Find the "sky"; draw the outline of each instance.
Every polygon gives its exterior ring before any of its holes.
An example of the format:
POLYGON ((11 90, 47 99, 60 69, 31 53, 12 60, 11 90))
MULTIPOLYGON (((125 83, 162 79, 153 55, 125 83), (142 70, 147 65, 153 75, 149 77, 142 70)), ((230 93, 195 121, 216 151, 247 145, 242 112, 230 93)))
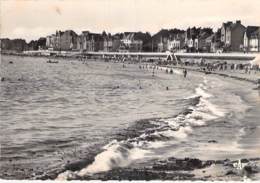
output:
POLYGON ((112 33, 128 31, 138 31, 149 32, 153 34, 164 28, 175 28, 186 29, 192 26, 211 27, 215 30, 221 26, 222 22, 240 20, 244 26, 253 25, 260 26, 260 0, 0 0, 0 20, 1 26, 0 28, 1 38, 22 38, 28 41, 49 35, 53 33, 57 30, 66 30, 71 29, 79 34, 83 31, 88 30, 92 32, 100 33, 104 30, 112 33))

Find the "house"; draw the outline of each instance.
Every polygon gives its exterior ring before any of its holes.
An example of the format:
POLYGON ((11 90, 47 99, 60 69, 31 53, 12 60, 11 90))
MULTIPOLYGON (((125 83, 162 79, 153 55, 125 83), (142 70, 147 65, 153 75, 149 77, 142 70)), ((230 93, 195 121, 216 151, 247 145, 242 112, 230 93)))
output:
POLYGON ((166 37, 161 37, 161 41, 159 42, 157 46, 158 52, 164 52, 168 50, 168 38, 166 37))
POLYGON ((60 49, 63 50, 75 50, 77 47, 77 39, 78 35, 72 30, 67 30, 61 34, 60 37, 60 49))
POLYGON ((221 42, 223 42, 225 44, 231 44, 231 39, 230 30, 229 32, 226 30, 234 24, 230 21, 227 22, 222 24, 221 31, 221 42))
POLYGON ((57 35, 53 34, 51 35, 46 37, 46 48, 49 49, 53 50, 54 48, 56 36, 57 35))
POLYGON ((103 36, 101 34, 93 33, 92 33, 88 31, 83 31, 81 35, 78 37, 77 42, 77 49, 83 52, 83 51, 92 52, 100 51, 104 49, 104 45, 103 36))
POLYGON ((167 46, 169 51, 171 51, 180 50, 181 48, 181 43, 180 39, 171 39, 173 40, 168 40, 167 46))
POLYGON ((62 48, 61 47, 61 36, 65 33, 62 31, 56 31, 56 33, 46 37, 46 48, 48 49, 55 50, 59 50, 59 52, 62 48))
POLYGON ((211 46, 211 52, 222 52, 223 50, 222 51, 221 36, 221 29, 219 28, 214 34, 211 46))
POLYGON ((185 34, 181 33, 182 34, 177 34, 172 38, 171 36, 169 40, 168 38, 167 47, 170 52, 171 51, 176 51, 182 49, 184 46, 185 34))
POLYGON ((113 36, 110 34, 103 36, 104 50, 106 52, 117 52, 119 49, 121 42, 119 36, 115 35, 113 36))
POLYGON ((246 29, 245 33, 244 34, 244 41, 243 45, 244 47, 244 51, 251 52, 260 52, 260 27, 256 26, 248 26, 246 29))
POLYGON ((62 31, 56 31, 56 33, 54 39, 54 48, 53 46, 54 50, 58 50, 61 51, 61 37, 63 33, 64 35, 64 32, 62 31))
POLYGON ((181 48, 185 45, 184 44, 185 31, 178 29, 161 29, 161 30, 150 38, 151 39, 150 43, 151 51, 166 52, 164 51, 176 49, 179 47, 177 45, 179 44, 180 49, 181 48))
POLYGON ((188 28, 185 33, 185 45, 187 49, 187 52, 193 52, 198 51, 199 45, 199 41, 198 37, 200 32, 200 28, 192 27, 194 28, 188 28))
POLYGON ((198 45, 197 47, 197 51, 202 52, 210 52, 210 46, 209 42, 206 41, 209 41, 209 36, 210 38, 213 34, 213 30, 210 28, 202 28, 204 29, 200 29, 199 34, 195 40, 195 44, 198 45), (197 41, 197 44, 196 43, 197 41))
POLYGON ((214 33, 208 36, 205 41, 207 49, 209 49, 208 52, 219 52, 221 49, 221 29, 218 29, 217 32, 214 33))
POLYGON ((113 51, 113 38, 110 34, 108 35, 104 35, 103 38, 103 43, 104 43, 103 47, 105 52, 109 52, 113 51))
POLYGON ((240 20, 239 20, 234 23, 232 22, 223 23, 222 27, 221 28, 221 40, 226 51, 243 51, 244 33, 246 29, 243 25, 242 25, 240 20))

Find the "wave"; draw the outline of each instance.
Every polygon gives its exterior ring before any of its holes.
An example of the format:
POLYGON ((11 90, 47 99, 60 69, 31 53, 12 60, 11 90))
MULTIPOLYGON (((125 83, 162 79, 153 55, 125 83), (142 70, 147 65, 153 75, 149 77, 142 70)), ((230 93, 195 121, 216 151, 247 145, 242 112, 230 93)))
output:
MULTIPOLYGON (((72 177, 82 177, 110 170, 119 167, 125 167, 136 161, 149 157, 152 153, 153 149, 160 148, 166 146, 168 142, 172 141, 176 142, 185 140, 189 135, 193 133, 193 127, 205 125, 207 121, 216 119, 225 115, 225 113, 216 106, 211 103, 208 99, 214 96, 206 91, 204 85, 199 85, 199 87, 195 89, 196 95, 185 98, 189 103, 187 109, 175 116, 167 118, 162 118, 141 120, 137 123, 142 123, 146 122, 145 128, 136 128, 134 133, 139 135, 135 136, 129 134, 122 134, 129 138, 119 140, 115 140, 103 147, 103 151, 96 155, 93 162, 81 170, 75 172, 67 171, 60 174, 57 178, 57 180, 66 180, 72 177)), ((134 130, 129 130, 130 133, 134 130)))

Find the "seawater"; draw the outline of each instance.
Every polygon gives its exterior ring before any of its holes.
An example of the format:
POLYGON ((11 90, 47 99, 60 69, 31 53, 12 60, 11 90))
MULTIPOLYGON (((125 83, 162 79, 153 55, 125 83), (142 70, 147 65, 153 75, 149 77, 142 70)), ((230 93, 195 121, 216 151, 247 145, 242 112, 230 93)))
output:
POLYGON ((259 127, 257 120, 259 116, 255 110, 259 104, 255 99, 255 94, 248 96, 251 87, 248 83, 226 79, 215 76, 208 76, 196 73, 188 73, 188 77, 184 78, 179 70, 174 70, 174 74, 166 74, 165 69, 160 67, 155 70, 155 77, 149 67, 139 68, 138 64, 126 64, 124 68, 122 63, 107 63, 99 60, 89 61, 85 64, 79 61, 71 59, 59 59, 59 63, 55 64, 46 63, 47 58, 19 57, 2 56, 1 77, 6 78, 1 84, 0 104, 1 128, 1 178, 31 179, 49 176, 53 178, 64 179, 74 174, 81 176, 110 170, 117 167, 137 166, 141 164, 148 164, 156 159, 173 156, 180 157, 195 157, 207 159, 211 158, 216 159, 231 157, 255 156, 255 152, 259 147, 259 143, 253 143, 250 147, 245 148, 245 143, 252 142, 257 135, 249 138, 248 134, 252 134, 252 129, 256 131, 259 127), (251 122, 245 122, 249 110, 251 122), (219 143, 209 143, 210 139, 219 143), (8 63, 13 60, 13 64, 8 63))

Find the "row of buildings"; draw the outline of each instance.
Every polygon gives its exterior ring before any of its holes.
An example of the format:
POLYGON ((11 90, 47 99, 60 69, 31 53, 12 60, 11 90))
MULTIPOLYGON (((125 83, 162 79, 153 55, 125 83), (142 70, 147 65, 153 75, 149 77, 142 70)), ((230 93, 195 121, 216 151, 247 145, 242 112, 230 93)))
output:
POLYGON ((177 51, 181 50, 188 52, 237 52, 241 51, 246 52, 260 52, 260 26, 249 26, 245 27, 239 20, 235 22, 229 22, 223 23, 221 27, 215 32, 210 28, 200 28, 193 27, 186 30, 172 29, 163 29, 154 35, 152 37, 147 31, 146 33, 140 32, 129 32, 119 33, 112 35, 109 33, 104 32, 100 34, 88 31, 84 31, 79 35, 72 30, 61 31, 57 31, 53 34, 35 41, 32 41, 28 44, 21 40, 17 40, 14 42, 8 39, 1 39, 1 49, 4 50, 9 49, 14 47, 17 50, 31 50, 44 49, 66 51, 76 51, 87 52, 91 51, 120 52, 154 52, 177 51))
POLYGON ((249 26, 245 27, 245 26, 241 24, 241 21, 237 21, 235 22, 229 22, 223 23, 221 28, 220 28, 215 32, 210 28, 198 28, 194 27, 192 28, 188 28, 187 30, 174 35, 166 36, 162 37, 158 47, 158 51, 164 51, 168 50, 172 51, 177 50, 184 49, 188 52, 219 52, 217 51, 226 52, 237 52, 241 51, 246 52, 260 52, 260 26, 249 26))
POLYGON ((149 33, 135 32, 126 32, 118 34, 113 35, 103 32, 102 34, 92 33, 88 31, 83 31, 79 36, 72 30, 67 30, 63 32, 61 31, 56 31, 56 33, 46 37, 46 48, 54 50, 75 50, 84 52, 85 51, 90 51, 97 52, 95 51, 117 52, 117 51, 124 52, 138 52, 143 51, 144 45, 149 41, 151 37, 149 33))
POLYGON ((159 52, 184 50, 188 52, 216 52, 220 51, 229 52, 233 51, 234 52, 242 51, 247 52, 260 52, 260 27, 256 26, 251 26, 245 27, 239 20, 235 22, 227 22, 222 24, 222 27, 215 32, 210 28, 199 28, 193 27, 186 30, 173 29, 169 30, 163 29, 153 36, 148 33, 136 32, 127 32, 113 35, 104 33, 100 34, 92 33, 88 31, 84 31, 78 36, 74 31, 70 30, 64 32, 58 31, 54 34, 46 38, 46 47, 55 50, 69 50, 92 51, 122 52, 156 51, 159 52))

